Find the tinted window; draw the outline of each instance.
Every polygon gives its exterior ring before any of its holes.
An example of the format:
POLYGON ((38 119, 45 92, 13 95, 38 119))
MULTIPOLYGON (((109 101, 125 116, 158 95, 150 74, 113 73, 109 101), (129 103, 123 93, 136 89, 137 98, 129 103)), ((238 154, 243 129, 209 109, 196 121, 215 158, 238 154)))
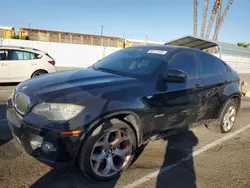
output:
POLYGON ((121 50, 110 55, 101 60, 94 65, 93 68, 96 69, 109 72, 126 75, 137 77, 147 77, 151 75, 163 62, 163 58, 166 52, 160 50, 158 51, 154 51, 151 54, 148 48, 130 48, 128 49, 121 50))
POLYGON ((29 60, 36 59, 36 58, 35 54, 30 52, 22 51, 13 50, 11 53, 11 60, 29 60))
POLYGON ((207 54, 200 53, 196 55, 199 63, 199 74, 201 77, 205 77, 210 76, 222 74, 223 72, 222 68, 218 59, 215 57, 211 55, 207 54))
POLYGON ((8 60, 8 51, 6 50, 0 50, 0 61, 3 60, 8 60))
POLYGON ((177 54, 171 59, 171 60, 168 64, 168 69, 181 70, 187 73, 188 74, 188 78, 192 78, 197 77, 197 67, 195 57, 193 53, 187 52, 181 52, 177 54))

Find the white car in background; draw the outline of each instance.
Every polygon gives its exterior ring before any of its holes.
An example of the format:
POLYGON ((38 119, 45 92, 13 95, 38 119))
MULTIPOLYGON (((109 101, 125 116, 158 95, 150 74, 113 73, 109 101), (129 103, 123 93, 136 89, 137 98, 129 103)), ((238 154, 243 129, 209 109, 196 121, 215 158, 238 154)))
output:
POLYGON ((56 72, 55 61, 48 53, 35 49, 31 48, 12 46, 0 46, 0 83, 17 82, 21 82, 27 79, 48 73, 56 72))

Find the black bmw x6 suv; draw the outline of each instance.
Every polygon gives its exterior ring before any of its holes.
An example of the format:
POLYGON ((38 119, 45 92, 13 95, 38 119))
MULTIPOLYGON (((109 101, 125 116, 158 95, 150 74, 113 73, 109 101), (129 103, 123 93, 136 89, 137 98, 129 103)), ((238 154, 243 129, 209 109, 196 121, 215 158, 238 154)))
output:
POLYGON ((108 180, 116 177, 128 167, 136 158, 138 151, 150 140, 155 140, 160 138, 173 130, 177 130, 199 122, 214 130, 225 133, 231 130, 235 122, 237 112, 240 106, 241 94, 239 87, 239 75, 228 65, 219 58, 200 50, 179 47, 163 46, 141 46, 123 49, 106 57, 87 69, 83 70, 73 70, 45 75, 25 81, 19 84, 8 101, 7 118, 14 136, 22 145, 25 151, 34 157, 48 165, 57 168, 62 166, 75 165, 88 177, 94 180, 108 180))

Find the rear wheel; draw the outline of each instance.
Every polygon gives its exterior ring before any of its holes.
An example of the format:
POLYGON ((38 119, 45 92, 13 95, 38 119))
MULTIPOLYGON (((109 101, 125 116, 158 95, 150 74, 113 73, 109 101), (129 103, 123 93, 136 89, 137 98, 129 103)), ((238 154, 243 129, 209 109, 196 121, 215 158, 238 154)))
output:
POLYGON ((47 72, 43 70, 39 70, 35 72, 34 72, 31 77, 34 78, 32 77, 36 77, 47 73, 47 72))
POLYGON ((79 156, 78 162, 81 172, 89 178, 93 180, 108 180, 113 179, 119 176, 131 163, 134 157, 136 148, 136 140, 135 135, 132 129, 124 122, 117 119, 114 119, 103 124, 96 128, 83 144, 79 156))
POLYGON ((231 131, 234 125, 236 120, 236 116, 237 114, 238 108, 237 104, 234 99, 229 99, 225 104, 220 113, 220 115, 218 119, 216 121, 209 123, 206 124, 207 128, 216 132, 222 133, 226 133, 231 131))

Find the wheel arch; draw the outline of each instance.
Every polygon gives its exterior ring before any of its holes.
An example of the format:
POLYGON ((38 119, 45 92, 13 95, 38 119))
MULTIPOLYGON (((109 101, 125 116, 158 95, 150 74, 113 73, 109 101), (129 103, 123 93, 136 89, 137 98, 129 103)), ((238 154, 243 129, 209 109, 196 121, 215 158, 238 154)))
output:
POLYGON ((239 94, 234 94, 230 96, 228 100, 233 99, 235 102, 237 106, 237 112, 240 108, 241 104, 241 95, 239 94))
POLYGON ((131 111, 120 111, 118 112, 110 113, 100 117, 88 126, 87 130, 87 134, 88 134, 92 133, 93 129, 94 129, 99 126, 103 123, 108 120, 114 119, 118 119, 128 124, 133 130, 135 134, 137 143, 139 146, 142 141, 142 124, 140 118, 135 112, 131 111))
POLYGON ((35 73, 41 71, 48 73, 48 71, 44 69, 38 69, 34 71, 33 72, 30 77, 32 78, 35 73))

